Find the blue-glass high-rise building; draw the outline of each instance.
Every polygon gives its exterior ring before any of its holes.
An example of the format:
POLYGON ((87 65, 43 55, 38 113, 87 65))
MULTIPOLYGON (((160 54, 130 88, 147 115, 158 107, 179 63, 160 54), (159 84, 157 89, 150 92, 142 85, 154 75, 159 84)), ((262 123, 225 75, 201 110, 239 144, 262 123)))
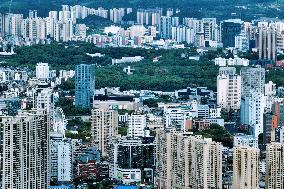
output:
POLYGON ((235 47, 235 37, 241 33, 241 32, 243 21, 242 21, 239 19, 229 19, 231 20, 226 20, 222 22, 221 23, 221 35, 223 46, 223 47, 227 48, 228 47, 235 47))
POLYGON ((95 65, 79 64, 81 65, 76 65, 75 76, 75 105, 78 107, 87 108, 91 106, 91 98, 93 97, 95 88, 95 65))

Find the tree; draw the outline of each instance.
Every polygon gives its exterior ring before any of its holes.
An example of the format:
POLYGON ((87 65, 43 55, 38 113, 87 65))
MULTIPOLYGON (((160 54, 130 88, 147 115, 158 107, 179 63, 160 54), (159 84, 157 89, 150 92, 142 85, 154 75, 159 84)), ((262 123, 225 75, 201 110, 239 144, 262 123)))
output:
POLYGON ((198 131, 193 134, 200 135, 201 135, 207 138, 211 138, 215 141, 217 142, 221 142, 224 146, 229 147, 233 147, 233 139, 231 134, 223 127, 217 124, 211 124, 210 129, 202 131, 198 131))

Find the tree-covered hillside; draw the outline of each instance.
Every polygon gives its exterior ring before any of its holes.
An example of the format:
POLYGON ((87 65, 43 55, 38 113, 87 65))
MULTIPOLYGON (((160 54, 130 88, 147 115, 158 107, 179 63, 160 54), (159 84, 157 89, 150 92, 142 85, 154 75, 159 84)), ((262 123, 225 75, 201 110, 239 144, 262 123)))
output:
POLYGON ((218 73, 218 67, 205 56, 199 61, 189 60, 188 57, 197 53, 194 49, 165 50, 122 48, 98 48, 91 44, 84 44, 68 45, 55 44, 51 45, 37 45, 29 47, 22 47, 15 50, 17 55, 10 59, 6 60, 8 66, 35 68, 36 63, 41 62, 46 62, 50 64, 51 69, 74 69, 76 64, 84 63, 91 64, 97 64, 96 75, 96 84, 97 88, 106 87, 121 87, 121 89, 145 89, 171 91, 178 89, 185 88, 189 86, 206 86, 212 89, 216 89, 216 77, 218 73), (124 56, 140 56, 144 57, 144 60, 137 63, 131 63, 115 66, 111 65, 111 58, 120 58, 124 56), (135 69, 133 75, 128 75, 122 71, 126 66, 131 66, 131 68, 135 69), (86 53, 100 53, 106 55, 103 57, 93 57, 87 56, 86 53), (160 57, 159 62, 153 62, 153 58, 160 57))
MULTIPOLYGON (((120 87, 124 90, 131 89, 144 89, 170 91, 188 87, 205 86, 216 91, 216 77, 219 69, 211 60, 218 56, 229 57, 229 54, 225 54, 220 50, 214 51, 210 51, 201 56, 199 61, 189 60, 188 56, 193 56, 197 54, 195 49, 157 50, 151 49, 129 48, 99 48, 92 44, 82 43, 75 44, 63 44, 41 45, 36 45, 29 47, 22 47, 15 49, 16 55, 9 59, 5 60, 6 64, 2 63, 1 66, 27 67, 33 70, 38 62, 45 62, 49 63, 50 67, 57 70, 62 69, 74 69, 76 64, 84 63, 97 65, 96 74, 96 84, 97 88, 106 87, 120 87), (136 63, 128 63, 115 66, 111 65, 111 58, 117 59, 123 57, 136 56, 141 56, 145 59, 136 63), (132 75, 127 75, 122 69, 129 66, 134 70, 132 75), (85 54, 87 53, 100 53, 106 55, 103 57, 92 57, 85 54), (158 62, 153 62, 154 57, 160 57, 158 62)), ((268 69, 266 73, 266 80, 275 82, 278 86, 282 86, 284 82, 283 76, 284 70, 280 68, 276 69, 268 69)), ((74 88, 74 80, 70 80, 66 88, 74 88)))

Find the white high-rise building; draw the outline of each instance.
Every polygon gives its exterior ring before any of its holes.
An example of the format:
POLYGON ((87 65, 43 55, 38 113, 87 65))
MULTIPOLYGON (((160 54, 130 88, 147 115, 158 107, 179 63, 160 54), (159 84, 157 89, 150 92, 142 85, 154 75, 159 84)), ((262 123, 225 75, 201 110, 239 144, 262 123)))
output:
POLYGON ((284 160, 284 144, 282 143, 270 143, 272 144, 267 144, 266 151, 266 169, 265 184, 265 188, 268 189, 282 189, 284 186, 284 160))
POLYGON ((9 14, 11 15, 10 20, 11 18, 10 23, 11 21, 10 26, 9 30, 10 29, 9 33, 14 36, 20 36, 21 34, 21 25, 23 21, 23 15, 21 14, 9 14))
POLYGON ((118 133, 118 115, 117 111, 113 110, 103 109, 93 109, 91 119, 92 127, 91 131, 93 143, 96 145, 101 152, 103 156, 107 156, 110 149, 109 148, 110 142, 112 137, 116 137, 118 133))
POLYGON ((47 189, 49 186, 49 130, 50 125, 48 121, 46 112, 42 110, 34 110, 30 111, 25 111, 21 112, 16 116, 1 116, 0 132, 1 144, 0 157, 1 167, 0 188, 5 189, 47 189))
POLYGON ((73 24, 71 19, 67 19, 66 21, 62 23, 62 41, 65 42, 70 41, 74 34, 73 31, 73 24))
POLYGON ((186 26, 175 26, 171 28, 171 33, 172 31, 171 37, 172 37, 171 39, 177 42, 187 42, 189 44, 193 44, 195 40, 195 34, 192 28, 190 28, 186 26))
POLYGON ((157 147, 156 154, 156 178, 157 188, 161 189, 182 188, 222 188, 222 152, 223 146, 219 143, 213 142, 212 139, 207 138, 207 139, 200 136, 192 136, 186 135, 182 132, 177 132, 174 130, 169 131, 163 130, 157 131, 156 140, 157 147))
POLYGON ((114 8, 112 9, 110 9, 110 20, 114 22, 115 23, 120 23, 118 22, 122 21, 123 16, 125 15, 125 9, 123 8, 118 8, 120 9, 114 8))
POLYGON ((251 91, 249 96, 246 96, 242 97, 241 102, 241 124, 249 125, 251 127, 254 137, 258 137, 259 134, 263 133, 263 117, 265 106, 265 99, 263 94, 257 91, 251 91))
POLYGON ((228 111, 232 109, 232 110, 236 110, 240 109, 241 95, 241 76, 237 75, 218 75, 217 78, 217 103, 220 107, 225 109, 228 111))
POLYGON ((68 141, 51 141, 51 152, 50 156, 51 162, 51 178, 56 180, 60 182, 70 182, 72 179, 72 150, 71 143, 68 141))
POLYGON ((128 136, 134 138, 139 137, 143 137, 145 132, 144 131, 145 127, 146 129, 146 116, 144 115, 137 115, 133 114, 129 116, 128 117, 128 122, 127 120, 128 130, 128 136))
POLYGON ((247 188, 252 189, 258 189, 259 187, 259 156, 260 152, 258 148, 244 147, 234 147, 233 154, 233 188, 236 189, 243 189, 247 188))
POLYGON ((37 63, 36 70, 36 78, 41 80, 45 80, 49 78, 49 67, 48 63, 37 63))

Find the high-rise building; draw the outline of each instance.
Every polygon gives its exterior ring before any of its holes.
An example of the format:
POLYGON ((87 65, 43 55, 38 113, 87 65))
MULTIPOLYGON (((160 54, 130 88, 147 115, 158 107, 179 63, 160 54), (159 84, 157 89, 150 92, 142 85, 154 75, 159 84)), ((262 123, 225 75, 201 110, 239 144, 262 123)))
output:
POLYGON ((168 8, 166 12, 166 16, 170 17, 173 16, 174 12, 175 11, 171 8, 168 8))
POLYGON ((208 41, 209 40, 215 41, 216 39, 215 40, 216 26, 217 26, 216 22, 216 18, 204 18, 202 19, 203 23, 203 28, 204 36, 204 40, 208 41))
POLYGON ((240 109, 241 95, 241 76, 237 75, 226 75, 222 74, 224 75, 218 75, 217 78, 217 104, 222 108, 226 109, 227 111, 232 110, 236 110, 240 109))
POLYGON ((72 179, 73 168, 72 163, 72 151, 71 142, 69 141, 57 140, 53 140, 51 137, 50 145, 50 149, 51 155, 50 153, 51 168, 50 166, 51 171, 50 173, 51 179, 60 182, 70 182, 72 179))
POLYGON ((49 78, 49 67, 48 63, 37 63, 36 70, 36 78, 41 80, 45 80, 49 78))
POLYGON ((53 89, 49 88, 46 88, 42 89, 38 89, 38 91, 35 95, 35 103, 34 108, 41 109, 46 109, 48 113, 52 113, 54 108, 54 102, 53 89))
POLYGON ((172 27, 171 32, 172 32, 171 37, 172 37, 171 39, 177 42, 187 42, 189 44, 193 44, 195 41, 195 34, 192 28, 190 28, 186 26, 181 26, 181 25, 177 27, 172 27))
POLYGON ((258 39, 258 43, 259 59, 270 60, 276 61, 276 28, 272 26, 269 27, 265 25, 263 25, 259 27, 258 39))
POLYGON ((263 142, 266 144, 277 141, 276 140, 276 130, 278 126, 278 119, 277 115, 274 115, 271 111, 270 113, 266 113, 264 114, 263 129, 263 142))
POLYGON ((163 16, 161 17, 160 30, 160 36, 161 38, 170 39, 171 37, 172 22, 172 18, 170 17, 163 16))
POLYGON ((193 136, 187 135, 182 132, 178 132, 174 130, 169 131, 165 130, 158 130, 156 137, 157 148, 156 153, 156 163, 157 167, 156 174, 156 186, 161 189, 182 188, 222 188, 222 145, 219 143, 213 142, 212 139, 205 139, 200 136, 193 136))
POLYGON ((239 19, 229 19, 231 20, 226 20, 221 23, 221 37, 223 45, 223 47, 227 48, 228 47, 235 47, 235 37, 241 33, 241 32, 243 21, 242 21, 239 19))
POLYGON ((268 189, 280 189, 284 188, 284 144, 282 143, 270 143, 272 144, 268 144, 266 148, 266 169, 265 184, 265 188, 268 189))
POLYGON ((110 177, 121 180, 127 184, 135 182, 154 183, 155 163, 155 146, 154 137, 145 136, 147 137, 131 139, 127 137, 118 138, 113 140, 111 144, 110 161, 110 177))
POLYGON ((0 116, 0 137, 2 142, 0 152, 0 188, 27 189, 47 189, 49 185, 49 124, 46 112, 41 110, 34 110, 30 111, 25 111, 21 112, 16 116, 0 116))
POLYGON ((118 8, 120 9, 114 8, 112 9, 110 9, 110 20, 114 22, 115 23, 120 23, 118 22, 122 21, 123 16, 125 15, 125 9, 123 8, 118 8))
POLYGON ((143 25, 159 26, 162 14, 162 10, 161 8, 157 8, 155 9, 138 9, 137 12, 137 23, 143 25))
POLYGON ((257 91, 251 91, 250 95, 242 97, 241 102, 241 124, 248 125, 250 126, 252 134, 257 138, 259 134, 263 133, 263 117, 265 104, 264 95, 261 93, 257 91))
POLYGON ((179 25, 179 17, 171 17, 171 23, 172 21, 171 25, 174 27, 178 27, 179 25))
POLYGON ((6 21, 8 16, 8 14, 0 13, 0 33, 1 37, 5 35, 6 31, 5 30, 6 26, 4 25, 6 25, 6 21))
POLYGON ((116 110, 102 109, 93 109, 92 112, 91 120, 92 128, 91 130, 93 143, 97 145, 103 156, 107 156, 109 151, 110 142, 113 136, 114 138, 118 133, 118 114, 116 110))
MULTIPOLYGON (((263 139, 266 144, 273 142, 278 142, 283 141, 283 136, 282 138, 283 133, 284 117, 284 104, 280 102, 275 102, 271 105, 271 109, 268 112, 264 114, 264 124, 263 129, 264 127, 263 135, 263 139)), ((268 94, 268 95, 272 93, 274 92, 268 92, 271 90, 266 90, 268 94)))
POLYGON ((89 108, 91 105, 91 98, 93 97, 95 88, 95 65, 79 64, 81 65, 76 65, 75 76, 75 105, 78 107, 89 108))
POLYGON ((133 114, 129 116, 128 117, 128 122, 127 120, 128 130, 128 136, 134 138, 139 137, 143 137, 145 132, 146 124, 146 116, 144 115, 137 115, 133 114))
POLYGON ((63 22, 62 25, 62 33, 61 31, 62 37, 62 41, 65 42, 70 41, 73 36, 73 24, 71 19, 65 19, 67 20, 63 22))
POLYGON ((10 24, 9 33, 14 36, 20 36, 21 34, 21 26, 23 19, 23 15, 21 14, 9 14, 11 15, 10 20, 11 23, 10 24))
POLYGON ((249 39, 247 33, 244 31, 243 30, 240 34, 235 37, 235 48, 239 50, 239 51, 246 52, 249 50, 249 39))
POLYGON ((262 93, 264 92, 265 76, 265 69, 260 67, 243 67, 241 70, 241 75, 242 79, 241 84, 241 95, 244 96, 250 95, 251 90, 258 91, 262 93))
POLYGON ((253 148, 245 146, 242 146, 238 147, 234 147, 233 152, 233 188, 236 189, 245 189, 243 188, 258 189, 259 187, 259 154, 260 152, 258 148, 253 148))

